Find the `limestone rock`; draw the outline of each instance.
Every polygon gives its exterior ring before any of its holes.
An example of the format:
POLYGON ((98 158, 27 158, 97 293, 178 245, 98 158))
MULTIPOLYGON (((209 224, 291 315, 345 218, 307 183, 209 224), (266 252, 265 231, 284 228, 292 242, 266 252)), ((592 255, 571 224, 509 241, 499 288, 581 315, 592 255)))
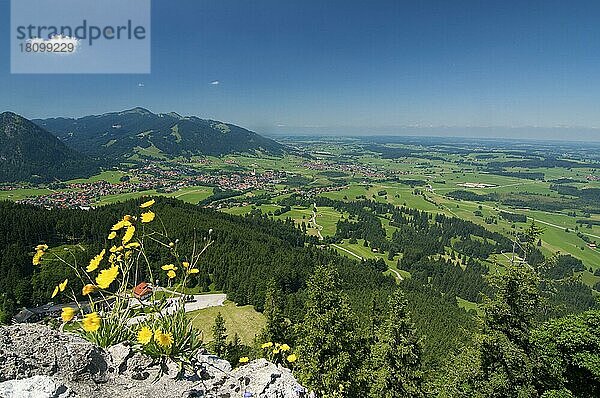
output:
POLYGON ((19 324, 0 328, 0 398, 47 398, 137 398, 141 397, 226 398, 242 397, 245 392, 251 392, 255 398, 296 398, 306 396, 300 393, 303 389, 294 378, 290 370, 275 365, 263 359, 253 361, 234 370, 229 362, 208 354, 198 355, 192 367, 180 368, 177 363, 167 361, 162 364, 143 354, 135 351, 129 344, 119 344, 105 350, 77 336, 56 331, 42 325, 28 324, 19 324))
POLYGON ((62 383, 50 376, 34 376, 29 378, 24 379, 7 381, 0 383, 0 398, 77 398, 78 396, 62 383))
POLYGON ((101 381, 105 380, 108 367, 106 354, 103 350, 78 336, 57 331, 43 325, 29 324, 20 324, 0 328, 0 382, 15 379, 26 378, 38 375, 58 375, 67 380, 88 380, 101 381))

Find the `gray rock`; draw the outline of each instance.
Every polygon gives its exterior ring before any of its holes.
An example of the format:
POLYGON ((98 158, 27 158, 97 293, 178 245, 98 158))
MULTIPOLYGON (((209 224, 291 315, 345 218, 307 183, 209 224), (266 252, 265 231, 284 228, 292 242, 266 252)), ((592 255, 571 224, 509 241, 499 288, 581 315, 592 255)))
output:
POLYGON ((105 381, 108 367, 106 353, 98 347, 76 335, 59 332, 43 325, 31 324, 18 324, 12 326, 0 327, 0 382, 15 379, 27 378, 37 375, 58 375, 67 380, 84 380, 105 381))
POLYGON ((104 350, 74 335, 62 333, 41 325, 29 324, 19 324, 0 328, 0 398, 26 397, 83 398, 136 398, 140 397, 225 398, 242 397, 245 391, 252 392, 255 398, 298 398, 299 385, 289 370, 275 365, 263 359, 251 362, 234 370, 228 362, 211 355, 198 355, 193 367, 182 372, 177 363, 171 362, 161 364, 149 357, 136 351, 126 344, 120 344, 104 350), (182 378, 175 379, 176 374, 182 378))
POLYGON ((264 359, 258 359, 236 369, 228 375, 227 381, 221 386, 214 390, 218 397, 233 397, 242 396, 244 392, 248 392, 252 393, 254 397, 267 398, 299 398, 299 392, 304 390, 302 386, 296 381, 289 369, 279 367, 271 363, 264 359))
POLYGON ((197 356, 198 361, 202 363, 207 365, 207 368, 217 372, 223 373, 227 373, 231 372, 232 368, 231 364, 227 361, 220 358, 216 356, 208 354, 202 354, 197 356))
POLYGON ((50 376, 34 376, 29 378, 24 379, 7 381, 0 383, 0 398, 77 398, 78 396, 61 382, 50 376))
POLYGON ((133 354, 131 348, 127 345, 122 343, 114 346, 110 347, 106 350, 110 357, 111 361, 112 369, 116 372, 120 374, 126 370, 127 366, 127 361, 133 354))

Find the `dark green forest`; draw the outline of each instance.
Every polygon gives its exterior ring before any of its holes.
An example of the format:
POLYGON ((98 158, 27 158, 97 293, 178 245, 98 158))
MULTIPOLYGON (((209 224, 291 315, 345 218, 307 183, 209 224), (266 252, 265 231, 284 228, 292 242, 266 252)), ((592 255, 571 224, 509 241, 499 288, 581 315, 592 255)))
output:
MULTIPOLYGON (((211 229, 214 242, 202 258, 199 276, 190 280, 190 286, 223 291, 239 305, 251 304, 267 315, 267 336, 281 336, 299 349, 298 376, 307 386, 341 396, 396 397, 407 396, 489 396, 506 397, 593 396, 599 391, 598 352, 600 345, 597 303, 590 290, 572 275, 582 266, 570 255, 544 259, 535 246, 537 229, 533 225, 521 238, 524 243, 522 255, 529 259, 528 264, 507 269, 505 275, 492 274, 480 259, 491 252, 510 247, 510 239, 463 220, 367 201, 348 203, 319 199, 318 206, 328 205, 350 213, 350 218, 340 221, 335 239, 362 238, 374 247, 404 255, 399 265, 413 276, 399 283, 383 274, 385 263, 344 258, 306 235, 292 220, 277 221, 256 211, 244 217, 228 215, 172 199, 157 198, 154 211, 180 253, 190 253, 193 243, 204 239, 211 229), (456 296, 481 303, 483 313, 468 312, 458 306, 456 296), (385 216, 399 229, 390 240, 386 237, 379 217, 385 216), (460 258, 443 258, 447 245, 460 253, 460 258), (568 332, 581 337, 571 346, 563 340, 568 332), (514 372, 518 362, 527 366, 523 376, 514 372)), ((48 303, 54 285, 69 277, 76 292, 80 290, 69 268, 51 260, 42 267, 31 265, 35 245, 45 243, 58 253, 85 265, 107 242, 107 230, 125 214, 136 214, 139 204, 136 200, 89 210, 50 210, 0 201, 0 300, 3 322, 21 307, 48 303)), ((170 260, 161 249, 149 243, 145 248, 157 276, 161 265, 170 260)))

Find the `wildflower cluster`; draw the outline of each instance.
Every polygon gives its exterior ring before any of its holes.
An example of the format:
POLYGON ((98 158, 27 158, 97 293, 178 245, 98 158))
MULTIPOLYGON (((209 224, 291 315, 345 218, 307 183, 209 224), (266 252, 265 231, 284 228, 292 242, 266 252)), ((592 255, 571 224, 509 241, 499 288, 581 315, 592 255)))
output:
MULTIPOLYGON (((185 289, 188 276, 201 272, 198 266, 200 257, 213 241, 205 237, 203 248, 196 250, 196 244, 190 257, 185 259, 178 254, 177 241, 170 239, 167 232, 151 228, 157 216, 150 208, 156 203, 153 199, 140 204, 140 212, 137 216, 126 215, 112 226, 106 237, 108 245, 90 259, 85 268, 64 259, 52 251, 54 257, 71 268, 83 284, 81 295, 67 289, 68 282, 67 278, 55 287, 51 297, 66 293, 75 304, 63 307, 61 318, 64 325, 71 323, 70 329, 97 344, 104 347, 120 343, 126 340, 137 341, 139 349, 154 357, 179 359, 185 361, 192 357, 203 344, 198 334, 185 315, 184 294, 177 292, 179 288, 185 289), (166 249, 173 258, 172 263, 161 266, 169 282, 168 287, 174 290, 153 288, 150 299, 133 298, 131 289, 139 283, 138 276, 143 275, 153 280, 153 267, 146 254, 145 245, 148 241, 166 249)), ((37 245, 32 263, 39 266, 48 249, 47 245, 37 245)))
POLYGON ((291 347, 285 343, 280 343, 266 342, 261 345, 263 352, 264 357, 274 363, 279 364, 292 364, 297 361, 298 358, 296 354, 293 353, 291 347))

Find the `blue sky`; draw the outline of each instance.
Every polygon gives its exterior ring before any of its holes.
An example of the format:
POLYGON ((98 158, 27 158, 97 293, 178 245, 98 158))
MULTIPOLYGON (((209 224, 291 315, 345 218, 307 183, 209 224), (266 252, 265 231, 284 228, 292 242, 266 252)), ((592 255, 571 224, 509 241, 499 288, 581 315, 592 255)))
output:
MULTIPOLYGON (((265 133, 304 131, 371 134, 392 133, 401 126, 569 126, 600 127, 600 3, 596 1, 431 1, 195 0, 156 0, 152 2, 152 73, 148 75, 11 75, 9 55, 9 0, 0 0, 0 110, 11 110, 29 117, 78 116, 142 106, 156 112, 174 111, 232 122, 265 133)), ((600 133, 586 128, 581 137, 595 139, 600 133)))

